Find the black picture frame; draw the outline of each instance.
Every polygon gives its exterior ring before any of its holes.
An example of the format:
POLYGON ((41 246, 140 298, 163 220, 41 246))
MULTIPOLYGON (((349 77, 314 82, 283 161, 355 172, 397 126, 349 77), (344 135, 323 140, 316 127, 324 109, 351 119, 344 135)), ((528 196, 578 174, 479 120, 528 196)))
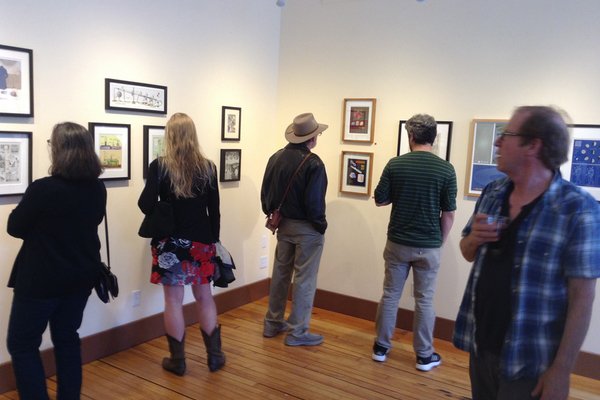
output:
POLYGON ((0 116, 5 117, 33 117, 34 113, 33 90, 33 50, 5 45, 0 45, 0 116))
POLYGON ((163 142, 165 131, 165 126, 143 125, 143 132, 143 178, 146 179, 149 165, 151 162, 159 156, 163 155, 163 150, 164 142, 163 142))
POLYGON ((241 149, 221 149, 220 154, 220 182, 226 182, 241 181, 241 149))
MULTIPOLYGON (((433 153, 449 162, 450 160, 450 155, 453 121, 436 121, 437 127, 437 134, 433 146, 433 153)), ((408 135, 406 128, 406 120, 401 120, 399 125, 397 156, 410 152, 408 135)))
POLYGON ((105 81, 105 109, 110 110, 131 111, 163 114, 167 114, 167 87, 159 85, 106 78, 105 81))
POLYGON ((600 125, 596 124, 570 124, 569 128, 571 132, 569 146, 568 161, 561 165, 560 170, 563 178, 578 186, 589 193, 598 201, 600 201, 600 125))
POLYGON ((0 131, 0 196, 11 196, 24 194, 27 188, 32 181, 32 132, 4 131, 0 131))
POLYGON ((99 178, 106 181, 115 180, 129 180, 131 168, 131 125, 127 124, 101 123, 99 122, 90 122, 88 125, 90 134, 92 135, 94 142, 94 148, 101 161, 104 171, 99 178))
POLYGON ((221 136, 221 141, 240 141, 241 137, 241 124, 242 110, 240 107, 222 106, 222 113, 221 136))

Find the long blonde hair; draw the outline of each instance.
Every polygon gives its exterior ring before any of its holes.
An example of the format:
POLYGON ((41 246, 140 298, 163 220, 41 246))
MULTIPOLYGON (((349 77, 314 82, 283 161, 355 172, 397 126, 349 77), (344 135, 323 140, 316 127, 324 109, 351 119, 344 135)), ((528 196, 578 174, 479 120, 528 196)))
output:
POLYGON ((171 183, 171 188, 177 197, 186 198, 190 198, 195 197, 194 188, 198 187, 202 192, 207 185, 212 185, 214 180, 213 172, 211 167, 211 163, 208 159, 204 157, 200 150, 195 126, 193 121, 187 114, 181 113, 174 113, 166 124, 165 133, 165 153, 164 157, 159 158, 159 163, 168 173, 171 183))

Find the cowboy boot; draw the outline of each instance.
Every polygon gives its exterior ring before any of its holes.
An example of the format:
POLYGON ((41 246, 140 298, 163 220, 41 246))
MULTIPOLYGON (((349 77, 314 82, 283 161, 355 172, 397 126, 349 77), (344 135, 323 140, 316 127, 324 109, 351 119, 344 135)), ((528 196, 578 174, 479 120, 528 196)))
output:
POLYGON ((163 358, 162 364, 162 368, 179 376, 183 376, 186 370, 185 355, 184 347, 185 339, 185 334, 181 341, 179 341, 167 334, 166 336, 168 341, 169 349, 171 357, 167 358, 168 357, 163 358))
POLYGON ((206 349, 207 353, 207 364, 210 372, 214 372, 222 368, 225 364, 225 355, 221 349, 221 344, 220 325, 217 325, 213 331, 210 335, 206 334, 201 328, 201 331, 206 349))

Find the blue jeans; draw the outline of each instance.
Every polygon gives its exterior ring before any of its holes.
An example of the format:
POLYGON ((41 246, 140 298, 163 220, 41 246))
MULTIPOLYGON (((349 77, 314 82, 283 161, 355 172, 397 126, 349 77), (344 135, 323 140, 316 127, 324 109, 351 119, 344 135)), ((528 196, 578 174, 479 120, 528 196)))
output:
POLYGON ((384 251, 385 269, 385 277, 383 285, 383 294, 377 309, 376 322, 376 343, 387 348, 393 347, 391 342, 395 329, 399 303, 407 277, 411 268, 413 272, 415 307, 413 323, 413 348, 418 357, 430 357, 434 351, 433 344, 433 332, 435 321, 435 313, 433 307, 433 300, 437 275, 440 262, 440 248, 418 248, 401 245, 388 240, 384 251))
POLYGON ((27 400, 48 399, 45 376, 39 350, 42 340, 42 336, 49 323, 56 363, 57 385, 57 400, 80 399, 82 377, 80 339, 77 331, 81 325, 83 314, 90 292, 85 293, 56 298, 31 298, 14 295, 9 322, 7 340, 7 347, 12 359, 12 364, 16 380, 17 388, 21 399, 27 400))
POLYGON ((265 317, 265 326, 269 325, 275 327, 281 326, 286 323, 284 317, 287 301, 288 290, 293 277, 292 309, 288 319, 290 329, 289 334, 293 336, 300 337, 308 333, 316 287, 319 265, 324 243, 324 236, 315 230, 309 222, 284 218, 281 223, 277 235, 277 244, 270 288, 269 307, 265 317))

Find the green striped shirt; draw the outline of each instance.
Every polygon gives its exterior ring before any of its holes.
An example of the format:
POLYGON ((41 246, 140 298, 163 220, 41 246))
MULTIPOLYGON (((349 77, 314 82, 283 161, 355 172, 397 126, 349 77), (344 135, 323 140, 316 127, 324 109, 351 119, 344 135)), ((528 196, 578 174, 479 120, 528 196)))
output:
POLYGON ((411 247, 434 248, 442 247, 442 237, 440 223, 440 212, 456 210, 457 183, 454 168, 450 163, 427 151, 415 151, 391 159, 384 169, 380 180, 375 191, 375 202, 380 203, 392 203, 392 208, 388 230, 388 239, 393 242, 411 247))

